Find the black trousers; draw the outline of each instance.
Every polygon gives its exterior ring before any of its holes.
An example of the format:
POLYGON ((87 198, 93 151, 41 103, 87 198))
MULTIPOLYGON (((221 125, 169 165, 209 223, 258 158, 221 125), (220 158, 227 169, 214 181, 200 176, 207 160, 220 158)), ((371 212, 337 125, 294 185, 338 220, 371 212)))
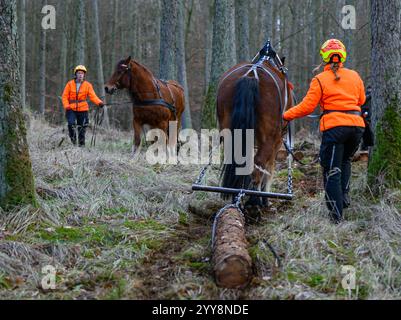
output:
POLYGON ((84 146, 85 144, 85 137, 86 129, 89 124, 89 118, 88 113, 87 111, 81 112, 79 112, 71 110, 67 110, 66 115, 66 116, 68 123, 68 128, 69 134, 71 141, 75 146, 77 142, 76 129, 77 127, 78 129, 78 141, 80 146, 84 146))
POLYGON ((364 132, 364 128, 360 127, 336 127, 323 132, 322 142, 320 150, 320 163, 323 168, 323 180, 324 182, 326 203, 329 210, 331 218, 336 222, 341 221, 344 204, 347 205, 351 174, 351 161, 360 144, 362 136, 364 132))

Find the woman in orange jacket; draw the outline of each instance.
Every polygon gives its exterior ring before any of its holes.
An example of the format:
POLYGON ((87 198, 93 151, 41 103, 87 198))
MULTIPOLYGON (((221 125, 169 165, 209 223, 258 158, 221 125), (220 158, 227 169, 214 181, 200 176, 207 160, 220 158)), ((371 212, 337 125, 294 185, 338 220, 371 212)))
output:
POLYGON ((85 136, 86 128, 89 123, 89 118, 88 114, 89 106, 87 100, 88 98, 99 107, 103 107, 104 103, 97 97, 91 84, 84 79, 87 71, 86 66, 80 65, 74 69, 75 78, 67 83, 67 84, 62 95, 62 100, 64 108, 66 111, 66 115, 68 123, 69 136, 73 144, 76 145, 77 141, 76 132, 75 128, 78 127, 78 142, 81 147, 85 145, 85 136))
POLYGON ((343 67, 347 54, 346 49, 342 42, 336 39, 330 39, 323 44, 320 53, 325 64, 324 71, 312 79, 308 93, 301 103, 284 113, 283 120, 290 121, 311 114, 319 103, 323 112, 320 122, 320 129, 323 133, 320 151, 320 162, 323 169, 323 173, 326 196, 326 202, 333 222, 338 223, 342 220, 342 210, 350 205, 348 194, 351 174, 351 160, 358 148, 366 125, 361 115, 361 107, 366 100, 363 82, 357 72, 343 67))

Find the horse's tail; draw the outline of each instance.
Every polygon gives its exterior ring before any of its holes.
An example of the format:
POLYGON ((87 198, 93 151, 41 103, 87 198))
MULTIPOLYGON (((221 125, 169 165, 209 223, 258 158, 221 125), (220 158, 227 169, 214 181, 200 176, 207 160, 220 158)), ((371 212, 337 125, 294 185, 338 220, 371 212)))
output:
POLYGON ((241 164, 237 163, 234 154, 234 148, 237 146, 242 145, 242 156, 245 157, 247 148, 246 141, 246 129, 255 129, 256 123, 256 106, 258 105, 260 97, 259 92, 259 83, 258 79, 249 77, 243 77, 236 82, 235 89, 235 93, 232 111, 231 121, 232 147, 231 156, 232 154, 232 160, 229 164, 224 164, 223 169, 221 174, 222 186, 227 188, 246 189, 249 187, 251 180, 251 175, 237 175, 236 172, 237 168, 245 167, 245 164, 241 164), (239 139, 235 139, 234 129, 243 129, 239 139))

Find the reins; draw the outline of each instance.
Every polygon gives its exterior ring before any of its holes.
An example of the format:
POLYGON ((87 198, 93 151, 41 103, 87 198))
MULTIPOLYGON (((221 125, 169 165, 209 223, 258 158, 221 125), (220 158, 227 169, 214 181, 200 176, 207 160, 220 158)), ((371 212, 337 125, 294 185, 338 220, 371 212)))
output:
POLYGON ((104 108, 97 108, 95 111, 94 120, 93 133, 91 141, 91 147, 95 147, 96 145, 97 132, 99 125, 100 127, 104 119, 104 113, 105 115, 104 108))

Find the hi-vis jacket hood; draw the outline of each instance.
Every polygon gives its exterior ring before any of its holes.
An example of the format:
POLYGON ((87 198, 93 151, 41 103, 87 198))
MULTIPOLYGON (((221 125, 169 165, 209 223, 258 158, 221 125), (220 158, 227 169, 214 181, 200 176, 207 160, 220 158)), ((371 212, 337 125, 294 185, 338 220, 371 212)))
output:
POLYGON ((75 80, 72 80, 67 83, 62 96, 62 100, 64 109, 71 109, 75 111, 79 111, 81 112, 89 110, 89 106, 86 100, 89 98, 92 102, 98 105, 103 102, 97 96, 94 91, 93 87, 88 81, 83 81, 80 86, 77 93, 77 86, 75 80))
MULTIPOLYGON (((330 110, 349 111, 361 111, 361 107, 364 103, 366 99, 364 86, 363 82, 358 73, 352 70, 343 68, 341 63, 337 73, 341 80, 336 81, 335 76, 329 65, 325 66, 324 71, 312 79, 308 93, 301 103, 284 113, 284 119, 290 121, 307 115, 312 113, 318 104, 320 104, 322 111, 330 110)), ((332 112, 322 116, 320 123, 320 130, 325 131, 334 127, 341 126, 352 126, 365 127, 364 121, 362 117, 358 115, 339 112, 332 112)))

